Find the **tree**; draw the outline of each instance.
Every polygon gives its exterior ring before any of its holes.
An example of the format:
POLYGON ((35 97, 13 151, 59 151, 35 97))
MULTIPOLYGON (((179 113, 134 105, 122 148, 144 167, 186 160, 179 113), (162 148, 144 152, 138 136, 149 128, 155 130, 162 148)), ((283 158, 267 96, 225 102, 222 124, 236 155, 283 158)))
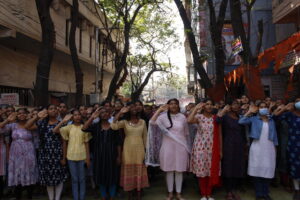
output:
MULTIPOLYGON (((130 43, 131 31, 134 25, 136 19, 141 9, 147 5, 156 1, 146 0, 141 1, 139 0, 135 0, 131 1, 127 0, 98 0, 98 4, 101 9, 105 15, 107 14, 113 22, 112 25, 118 25, 123 31, 123 37, 124 45, 123 49, 119 52, 117 50, 115 57, 115 72, 112 79, 110 83, 109 90, 107 95, 106 100, 112 100, 113 96, 115 95, 116 91, 121 84, 119 82, 121 77, 122 82, 124 78, 120 76, 126 67, 127 57, 129 53, 130 43)), ((109 27, 110 29, 115 27, 109 27)))
POLYGON ((155 52, 151 52, 153 53, 149 55, 137 55, 129 58, 128 65, 128 66, 130 70, 129 75, 130 73, 131 87, 131 97, 132 101, 135 101, 139 99, 144 89, 148 83, 152 75, 156 72, 168 72, 168 71, 172 66, 168 64, 164 63, 157 63, 155 52))
POLYGON ((234 35, 236 38, 240 36, 243 47, 243 51, 240 54, 242 58, 244 63, 249 65, 254 66, 257 64, 257 57, 260 51, 261 45, 262 45, 263 25, 263 21, 261 20, 258 21, 258 33, 259 35, 256 48, 255 55, 252 53, 250 45, 251 29, 251 10, 255 4, 256 0, 245 0, 244 3, 246 10, 248 26, 247 34, 244 27, 244 24, 242 14, 242 5, 240 0, 230 0, 230 7, 231 19, 234 35))
POLYGON ((218 18, 216 18, 215 6, 213 2, 213 0, 207 0, 208 6, 210 13, 210 30, 211 36, 214 46, 214 51, 216 62, 216 83, 223 83, 224 81, 224 75, 225 59, 225 55, 223 47, 222 38, 222 33, 225 17, 228 1, 229 0, 222 0, 220 5, 218 18))
POLYGON ((53 58, 54 47, 55 41, 55 34, 54 25, 50 13, 50 7, 53 0, 35 0, 41 26, 42 36, 42 41, 40 50, 39 59, 37 66, 36 79, 34 89, 34 103, 36 106, 40 105, 45 107, 48 103, 48 99, 49 77, 51 65, 53 58))
POLYGON ((181 0, 174 0, 175 3, 177 7, 183 23, 184 25, 185 32, 187 36, 189 43, 190 48, 192 53, 194 66, 195 69, 201 78, 201 87, 205 89, 212 88, 212 84, 202 64, 203 60, 200 55, 193 31, 192 27, 191 26, 191 22, 188 17, 187 14, 187 13, 183 5, 181 0))
POLYGON ((132 52, 133 56, 130 56, 127 62, 129 71, 132 88, 132 94, 131 96, 132 100, 137 100, 148 83, 152 75, 156 72, 161 72, 170 73, 174 67, 171 63, 170 59, 166 60, 167 56, 169 49, 174 48, 178 45, 178 38, 174 30, 172 17, 170 12, 171 10, 167 5, 164 4, 160 5, 150 5, 145 9, 141 11, 137 20, 134 28, 132 31, 132 39, 133 47, 132 52))
POLYGON ((78 0, 73 0, 73 3, 71 13, 71 24, 69 40, 69 47, 71 54, 72 61, 73 63, 73 67, 75 72, 76 92, 76 103, 77 105, 81 105, 82 104, 83 90, 83 74, 80 65, 78 57, 76 44, 75 39, 76 33, 76 29, 78 25, 79 19, 78 21, 79 15, 78 0))

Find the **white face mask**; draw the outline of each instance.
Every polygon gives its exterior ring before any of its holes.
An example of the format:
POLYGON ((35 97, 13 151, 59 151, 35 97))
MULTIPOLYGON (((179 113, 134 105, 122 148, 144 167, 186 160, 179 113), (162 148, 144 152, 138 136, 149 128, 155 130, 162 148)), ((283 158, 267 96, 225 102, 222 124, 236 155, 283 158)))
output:
POLYGON ((259 110, 259 114, 263 116, 265 116, 269 114, 269 110, 266 108, 260 108, 259 110))

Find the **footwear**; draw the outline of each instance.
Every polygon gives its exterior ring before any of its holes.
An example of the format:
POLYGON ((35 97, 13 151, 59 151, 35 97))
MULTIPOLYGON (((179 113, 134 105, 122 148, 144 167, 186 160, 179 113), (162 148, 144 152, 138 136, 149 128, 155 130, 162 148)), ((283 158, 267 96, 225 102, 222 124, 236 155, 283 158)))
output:
POLYGON ((214 200, 214 198, 210 197, 206 198, 209 200, 214 200))
POLYGON ((233 194, 233 199, 236 200, 241 200, 241 196, 240 198, 239 194, 235 193, 231 193, 233 194))
POLYGON ((203 197, 199 200, 207 200, 207 198, 205 197, 203 197))
POLYGON ((293 196, 293 200, 300 200, 300 192, 299 191, 295 191, 294 195, 293 196))
POLYGON ((226 199, 227 200, 234 200, 234 198, 233 193, 229 192, 228 194, 227 192, 226 199))
POLYGON ((274 200, 268 195, 263 198, 266 200, 274 200))

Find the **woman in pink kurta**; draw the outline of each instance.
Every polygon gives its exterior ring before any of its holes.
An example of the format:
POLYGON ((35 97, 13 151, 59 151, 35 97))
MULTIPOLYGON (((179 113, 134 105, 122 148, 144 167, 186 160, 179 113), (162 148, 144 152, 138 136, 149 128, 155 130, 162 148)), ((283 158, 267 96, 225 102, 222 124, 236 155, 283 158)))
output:
POLYGON ((156 111, 150 122, 157 125, 162 133, 163 133, 162 142, 159 154, 160 168, 166 172, 166 178, 169 195, 167 199, 169 200, 173 198, 173 190, 174 182, 176 183, 176 187, 177 199, 181 200, 181 192, 183 177, 183 172, 188 171, 189 156, 188 137, 189 133, 187 121, 186 116, 180 113, 179 102, 177 99, 170 99, 167 104, 156 111), (175 176, 175 182, 174 179, 174 174, 175 176))

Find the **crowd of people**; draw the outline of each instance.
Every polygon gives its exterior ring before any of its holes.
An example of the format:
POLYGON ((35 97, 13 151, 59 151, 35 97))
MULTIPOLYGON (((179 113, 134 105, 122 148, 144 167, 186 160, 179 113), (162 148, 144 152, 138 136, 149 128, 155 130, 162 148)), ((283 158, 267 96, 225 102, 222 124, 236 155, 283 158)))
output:
POLYGON ((45 187, 50 200, 60 200, 65 182, 70 178, 72 189, 73 200, 84 200, 86 195, 86 181, 91 181, 91 187, 99 192, 103 200, 115 199, 119 188, 128 193, 128 199, 142 199, 143 188, 150 187, 151 177, 158 169, 165 174, 166 182, 167 200, 183 200, 182 193, 182 186, 185 174, 192 173, 199 184, 200 200, 213 200, 213 187, 223 187, 227 190, 225 200, 240 200, 239 191, 239 186, 251 177, 254 184, 255 194, 252 196, 258 200, 271 200, 269 184, 275 176, 279 176, 283 185, 287 188, 291 182, 294 190, 293 200, 300 200, 299 184, 300 178, 300 98, 288 103, 269 98, 252 102, 244 94, 243 97, 226 102, 222 101, 214 103, 211 99, 205 99, 198 103, 191 103, 182 108, 178 99, 171 99, 164 105, 159 106, 151 105, 145 105, 140 101, 125 103, 120 100, 87 106, 79 106, 75 108, 69 108, 64 102, 57 105, 50 105, 45 108, 34 108, 28 109, 24 107, 16 109, 12 106, 2 107, 0 111, 0 200, 5 188, 13 189, 15 199, 23 199, 27 190, 27 198, 32 199, 34 188, 39 187, 45 187))

